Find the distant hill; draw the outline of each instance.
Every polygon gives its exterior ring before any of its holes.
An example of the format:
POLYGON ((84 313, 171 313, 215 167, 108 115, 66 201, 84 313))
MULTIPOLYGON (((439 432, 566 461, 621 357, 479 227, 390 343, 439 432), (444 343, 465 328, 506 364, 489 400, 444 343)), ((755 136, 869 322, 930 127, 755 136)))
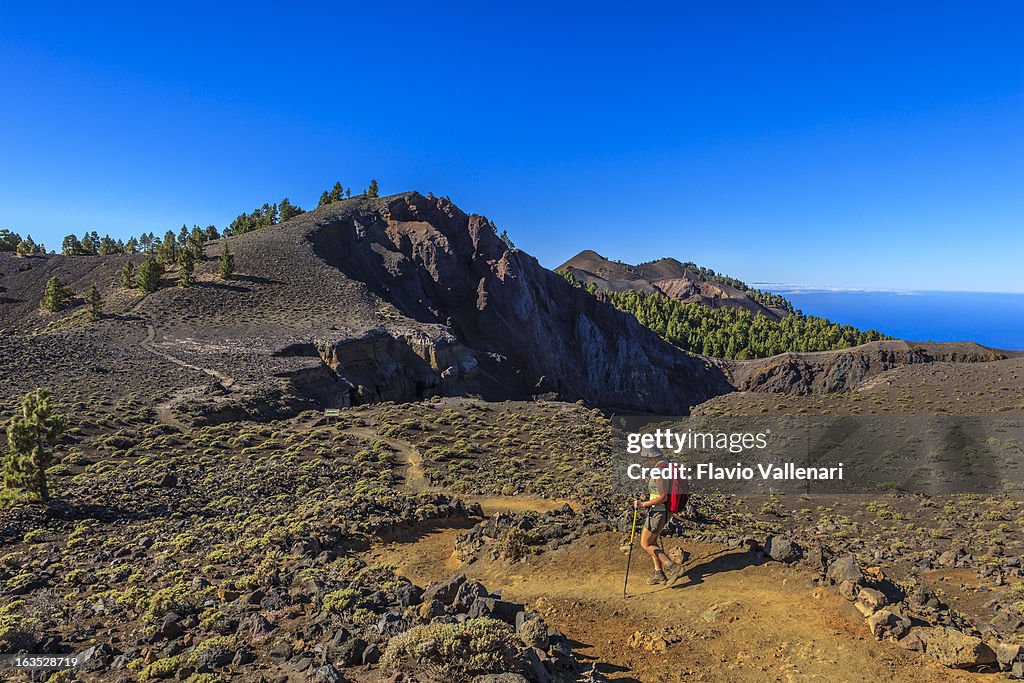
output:
POLYGON ((759 313, 774 321, 778 321, 794 311, 792 306, 781 297, 747 287, 743 282, 691 263, 683 263, 673 258, 665 258, 637 265, 633 265, 610 260, 591 250, 584 250, 554 270, 571 274, 582 285, 592 284, 601 290, 619 292, 634 290, 646 293, 659 293, 687 303, 697 303, 713 308, 725 307, 746 310, 753 314, 759 313))

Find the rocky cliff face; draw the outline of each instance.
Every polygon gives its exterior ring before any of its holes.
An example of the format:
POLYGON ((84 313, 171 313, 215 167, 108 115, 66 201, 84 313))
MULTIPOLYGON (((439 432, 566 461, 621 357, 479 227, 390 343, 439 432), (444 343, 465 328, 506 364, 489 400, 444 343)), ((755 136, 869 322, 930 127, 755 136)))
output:
POLYGON ((434 394, 477 394, 489 398, 519 398, 544 395, 606 407, 666 413, 684 413, 692 405, 730 389, 721 371, 667 344, 629 316, 571 286, 526 253, 508 248, 485 217, 465 214, 447 200, 413 194, 396 196, 375 210, 357 209, 321 221, 309 235, 316 255, 348 277, 363 283, 402 318, 357 336, 318 339, 317 350, 345 386, 346 401, 411 400, 434 394))
POLYGON ((1006 359, 1015 354, 970 343, 917 343, 895 340, 871 343, 845 350, 808 353, 788 353, 764 359, 738 362, 722 362, 722 366, 730 376, 735 387, 740 390, 803 395, 845 391, 853 389, 872 377, 899 366, 941 362, 986 362, 1006 359))

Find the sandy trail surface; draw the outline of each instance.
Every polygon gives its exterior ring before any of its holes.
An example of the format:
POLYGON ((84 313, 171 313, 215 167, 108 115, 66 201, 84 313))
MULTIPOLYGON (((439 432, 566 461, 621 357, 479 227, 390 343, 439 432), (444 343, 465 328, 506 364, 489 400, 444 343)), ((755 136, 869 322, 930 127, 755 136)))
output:
POLYGON ((687 573, 673 588, 646 585, 651 569, 649 560, 638 547, 634 550, 627 598, 623 598, 623 579, 626 561, 617 534, 609 532, 587 537, 563 548, 517 563, 482 560, 461 567, 453 555, 454 539, 468 524, 455 528, 436 522, 381 543, 366 553, 366 560, 396 563, 398 571, 422 586, 460 572, 483 582, 490 590, 501 589, 503 598, 522 602, 576 642, 578 654, 606 663, 600 668, 612 681, 833 681, 991 681, 996 677, 946 669, 921 654, 904 651, 896 643, 875 641, 857 610, 831 590, 818 586, 805 570, 759 559, 757 554, 726 546, 686 544, 692 555, 686 565, 687 573))

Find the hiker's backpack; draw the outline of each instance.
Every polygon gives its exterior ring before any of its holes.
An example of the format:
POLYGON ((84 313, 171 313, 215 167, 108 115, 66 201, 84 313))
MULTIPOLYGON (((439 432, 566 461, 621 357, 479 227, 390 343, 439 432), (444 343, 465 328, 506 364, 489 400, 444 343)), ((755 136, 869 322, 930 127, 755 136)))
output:
POLYGON ((683 513, 686 509, 689 497, 688 488, 688 480, 677 473, 677 476, 666 481, 667 487, 667 499, 666 504, 668 512, 672 514, 678 514, 683 513))

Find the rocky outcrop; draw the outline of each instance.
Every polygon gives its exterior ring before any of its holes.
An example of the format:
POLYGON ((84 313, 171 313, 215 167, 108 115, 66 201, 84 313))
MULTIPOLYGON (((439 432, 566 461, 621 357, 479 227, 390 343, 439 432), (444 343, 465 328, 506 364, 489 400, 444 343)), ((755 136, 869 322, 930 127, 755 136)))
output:
POLYGON ((353 335, 316 341, 320 354, 346 388, 340 403, 419 399, 432 395, 474 394, 489 398, 526 398, 542 395, 605 407, 684 415, 692 405, 731 389, 720 370, 664 342, 632 317, 572 286, 524 252, 508 248, 485 217, 465 214, 447 200, 412 193, 391 198, 372 210, 359 204, 319 221, 309 235, 316 254, 347 277, 363 284, 401 316, 394 322, 353 335))
POLYGON ((856 388, 869 379, 899 366, 942 362, 970 363, 1001 360, 1011 357, 1013 353, 985 347, 971 343, 920 343, 892 340, 875 342, 848 349, 833 351, 782 354, 768 358, 748 361, 721 361, 721 365, 731 377, 734 386, 741 391, 750 391, 804 395, 848 391, 856 388))

